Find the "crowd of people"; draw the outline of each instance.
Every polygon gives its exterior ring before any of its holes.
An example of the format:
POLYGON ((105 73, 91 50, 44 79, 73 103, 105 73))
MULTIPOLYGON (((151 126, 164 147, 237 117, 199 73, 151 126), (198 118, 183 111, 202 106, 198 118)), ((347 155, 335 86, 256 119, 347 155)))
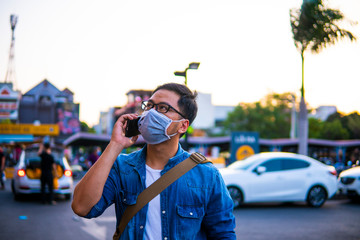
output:
POLYGON ((81 166, 84 171, 87 171, 98 159, 101 154, 101 148, 97 146, 93 147, 90 147, 88 151, 84 151, 84 149, 80 149, 77 153, 75 153, 73 157, 70 153, 65 155, 67 158, 70 165, 77 165, 81 166))

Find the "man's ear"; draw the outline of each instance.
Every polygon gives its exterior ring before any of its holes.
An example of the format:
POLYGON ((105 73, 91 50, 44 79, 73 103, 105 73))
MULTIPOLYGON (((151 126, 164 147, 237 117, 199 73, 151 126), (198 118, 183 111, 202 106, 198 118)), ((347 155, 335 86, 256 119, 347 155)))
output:
POLYGON ((189 121, 188 119, 184 119, 186 120, 179 122, 181 123, 181 127, 180 127, 179 131, 181 134, 186 132, 189 126, 189 121))

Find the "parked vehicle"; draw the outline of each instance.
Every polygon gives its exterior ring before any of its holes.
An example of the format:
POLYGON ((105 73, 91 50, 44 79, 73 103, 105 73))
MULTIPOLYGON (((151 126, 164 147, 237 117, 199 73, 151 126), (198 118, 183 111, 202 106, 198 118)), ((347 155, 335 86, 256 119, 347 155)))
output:
POLYGON ((332 197, 337 192, 337 174, 335 168, 324 164, 312 158, 299 154, 279 152, 270 152, 266 153, 261 153, 253 155, 243 160, 233 163, 227 167, 219 170, 222 176, 232 198, 234 203, 234 207, 239 207, 242 203, 261 202, 290 202, 305 201, 309 206, 316 207, 321 207, 327 199, 332 197))
POLYGON ((350 199, 355 200, 359 200, 360 198, 360 166, 358 166, 342 171, 340 174, 338 180, 338 186, 340 193, 344 194, 350 199))
MULTIPOLYGON (((20 198, 25 194, 30 194, 41 193, 41 184, 40 180, 41 174, 41 170, 40 166, 41 160, 38 154, 38 146, 31 146, 22 151, 19 162, 14 166, 14 175, 11 183, 12 191, 16 200, 20 198)), ((57 165, 57 172, 58 178, 54 178, 54 194, 60 194, 64 195, 66 199, 70 199, 73 191, 73 181, 71 168, 63 154, 62 149, 52 148, 52 154, 54 158, 57 165)))

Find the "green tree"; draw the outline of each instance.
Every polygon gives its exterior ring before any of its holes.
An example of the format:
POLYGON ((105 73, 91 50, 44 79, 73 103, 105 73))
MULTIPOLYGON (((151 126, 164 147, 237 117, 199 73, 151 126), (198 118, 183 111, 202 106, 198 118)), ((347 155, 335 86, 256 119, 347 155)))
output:
POLYGON ((259 132, 260 138, 288 138, 290 130, 290 112, 291 110, 289 101, 292 97, 290 93, 278 94, 274 93, 266 96, 260 101, 253 103, 247 103, 239 104, 228 116, 224 123, 225 128, 230 131, 252 131, 259 132))
POLYGON ((326 8, 322 0, 304 0, 300 9, 290 9, 290 21, 295 45, 300 53, 302 61, 302 75, 301 96, 299 116, 299 131, 298 129, 299 137, 299 153, 307 155, 308 123, 307 113, 305 100, 304 77, 304 55, 305 51, 309 50, 314 53, 318 53, 328 45, 335 44, 339 39, 348 38, 352 41, 356 39, 352 33, 346 30, 342 29, 336 24, 344 19, 344 15, 339 10, 326 8))
POLYGON ((336 112, 328 117, 326 121, 327 122, 340 121, 341 125, 348 131, 349 135, 349 139, 360 139, 360 116, 358 112, 354 112, 348 115, 345 115, 339 112, 336 112))
POLYGON ((343 127, 339 119, 336 119, 336 120, 329 122, 324 122, 323 126, 322 126, 320 138, 324 139, 333 140, 340 140, 349 139, 349 133, 347 129, 343 127))
POLYGON ((94 128, 90 128, 86 122, 80 122, 80 126, 81 132, 95 133, 96 132, 94 128))
POLYGON ((346 120, 346 125, 344 126, 348 131, 350 135, 349 138, 352 139, 360 139, 360 117, 359 113, 355 112, 352 113, 344 117, 346 120))
POLYGON ((321 134, 323 123, 320 119, 313 118, 309 118, 309 138, 321 138, 321 134))
POLYGON ((332 114, 328 116, 329 117, 325 120, 329 122, 336 120, 337 119, 339 119, 344 126, 345 122, 342 120, 345 115, 339 112, 336 112, 332 114))

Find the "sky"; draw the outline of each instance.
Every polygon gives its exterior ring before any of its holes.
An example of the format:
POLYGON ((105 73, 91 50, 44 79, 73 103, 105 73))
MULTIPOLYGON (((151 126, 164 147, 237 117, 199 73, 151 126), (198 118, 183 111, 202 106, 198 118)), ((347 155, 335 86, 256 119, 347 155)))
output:
MULTIPOLYGON (((59 89, 69 88, 74 94, 74 101, 80 104, 80 120, 87 122, 91 126, 98 123, 101 110, 105 111, 114 106, 124 106, 127 102, 126 92, 133 89, 151 90, 164 83, 171 82, 183 83, 185 78, 174 76, 174 71, 182 71, 192 62, 200 62, 199 70, 188 70, 188 87, 202 93, 211 93, 213 105, 236 105, 242 102, 248 103, 258 101, 271 92, 279 93, 290 92, 300 95, 301 81, 301 59, 293 41, 289 17, 289 9, 301 7, 302 0, 259 0, 255 1, 233 0, 185 0, 181 1, 165 0, 101 0, 0 0, 0 80, 5 80, 11 36, 9 19, 11 14, 18 14, 18 21, 15 31, 15 88, 23 93, 28 91, 46 78, 59 89)), ((358 41, 343 40, 317 54, 306 52, 305 57, 305 97, 309 107, 314 108, 324 105, 335 106, 345 114, 360 110, 360 26, 346 22, 340 25, 358 37, 358 41)), ((360 0, 329 0, 327 6, 341 10, 349 20, 360 23, 360 0)))

